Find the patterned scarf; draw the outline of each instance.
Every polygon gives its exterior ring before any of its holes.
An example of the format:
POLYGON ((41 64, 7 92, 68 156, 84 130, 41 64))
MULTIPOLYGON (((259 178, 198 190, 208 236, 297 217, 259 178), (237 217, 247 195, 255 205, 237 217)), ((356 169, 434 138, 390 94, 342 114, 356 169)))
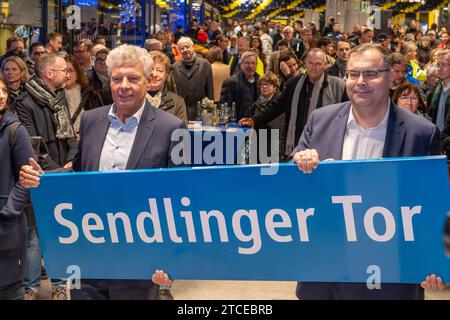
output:
POLYGON ((14 90, 10 88, 9 95, 9 100, 11 104, 15 101, 18 96, 24 91, 24 86, 21 84, 18 90, 14 90))
POLYGON ((149 103, 154 107, 157 108, 161 105, 162 91, 161 89, 160 91, 153 95, 148 93, 147 92, 146 98, 149 103))
POLYGON ((40 106, 49 108, 52 113, 53 119, 56 126, 56 137, 59 139, 70 139, 75 137, 74 130, 71 121, 63 89, 61 89, 54 91, 49 88, 38 76, 34 75, 26 82, 25 87, 26 89, 33 99, 40 106))

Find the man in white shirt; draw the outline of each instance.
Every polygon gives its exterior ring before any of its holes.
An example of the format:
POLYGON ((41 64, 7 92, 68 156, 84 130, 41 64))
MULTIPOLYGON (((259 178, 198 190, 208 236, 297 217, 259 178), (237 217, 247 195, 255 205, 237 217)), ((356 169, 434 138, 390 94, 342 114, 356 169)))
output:
MULTIPOLYGON (((73 164, 73 171, 111 171, 170 167, 174 165, 171 158, 171 152, 175 143, 171 141, 172 133, 176 130, 185 127, 183 121, 165 111, 155 108, 145 100, 153 65, 153 60, 145 49, 130 45, 122 45, 111 51, 106 60, 110 79, 113 104, 91 110, 83 113, 80 126, 80 139, 77 152, 73 164)), ((161 299, 161 294, 158 295, 158 285, 167 285, 172 284, 165 272, 156 271, 151 281, 131 280, 81 280, 81 289, 72 291, 71 295, 72 299, 91 300, 119 299, 123 300, 140 299, 161 299)), ((30 166, 22 166, 21 181, 23 187, 35 187, 39 185, 39 175, 43 172, 37 163, 30 159, 30 166)))
MULTIPOLYGON (((290 156, 303 173, 310 173, 317 168, 320 159, 347 160, 352 159, 367 159, 387 157, 418 156, 436 155, 440 153, 439 130, 428 121, 407 112, 395 106, 390 100, 389 91, 392 81, 392 69, 387 50, 379 45, 365 44, 351 51, 347 65, 346 78, 346 89, 350 102, 332 105, 318 109, 311 114, 298 144, 290 156)), ((413 284, 382 284, 381 289, 369 290, 365 284, 355 283, 304 282, 297 286, 297 296, 302 299, 423 299, 423 289, 413 284)), ((442 280, 430 276, 421 286, 429 288, 438 287, 442 280)))

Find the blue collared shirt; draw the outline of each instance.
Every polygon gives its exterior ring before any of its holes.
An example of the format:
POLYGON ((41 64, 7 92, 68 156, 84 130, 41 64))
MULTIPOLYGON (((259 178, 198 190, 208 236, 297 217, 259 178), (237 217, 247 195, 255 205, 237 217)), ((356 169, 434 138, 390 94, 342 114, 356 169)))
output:
POLYGON ((122 122, 115 112, 115 105, 113 104, 108 114, 108 118, 110 123, 101 154, 99 166, 99 171, 112 171, 125 170, 137 131, 138 127, 145 105, 145 100, 144 103, 140 109, 132 116, 126 119, 125 123, 122 122))

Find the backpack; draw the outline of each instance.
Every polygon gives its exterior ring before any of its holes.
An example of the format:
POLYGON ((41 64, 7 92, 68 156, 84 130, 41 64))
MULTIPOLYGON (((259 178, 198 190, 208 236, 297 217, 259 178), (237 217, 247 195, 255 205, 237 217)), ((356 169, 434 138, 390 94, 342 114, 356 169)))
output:
POLYGON ((15 136, 18 128, 21 124, 20 121, 16 121, 14 122, 8 126, 9 138, 9 144, 10 148, 11 148, 14 141, 15 136))

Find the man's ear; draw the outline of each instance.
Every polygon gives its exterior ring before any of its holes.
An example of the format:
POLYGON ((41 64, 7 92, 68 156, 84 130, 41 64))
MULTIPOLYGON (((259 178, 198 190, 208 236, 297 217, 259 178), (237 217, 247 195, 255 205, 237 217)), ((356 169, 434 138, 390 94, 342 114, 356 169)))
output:
POLYGON ((393 68, 391 68, 389 73, 388 71, 388 75, 389 87, 392 88, 394 84, 393 81, 393 77, 394 79, 395 72, 393 68))
POLYGON ((49 80, 53 80, 53 76, 52 71, 48 69, 47 71, 46 69, 45 75, 49 80))

